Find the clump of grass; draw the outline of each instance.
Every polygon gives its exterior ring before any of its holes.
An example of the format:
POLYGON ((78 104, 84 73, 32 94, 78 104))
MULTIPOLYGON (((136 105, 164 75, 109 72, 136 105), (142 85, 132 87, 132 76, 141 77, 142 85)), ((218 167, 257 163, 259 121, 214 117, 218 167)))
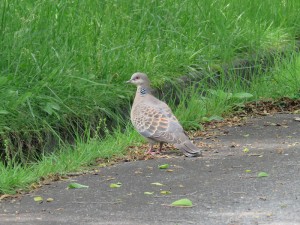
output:
POLYGON ((91 164, 95 166, 95 160, 98 158, 109 160, 113 157, 120 156, 127 153, 125 151, 129 144, 130 143, 135 144, 139 144, 142 139, 137 133, 133 132, 133 128, 129 126, 125 129, 118 128, 104 139, 95 138, 91 139, 87 142, 79 138, 76 140, 76 147, 67 146, 47 155, 42 156, 38 163, 33 163, 22 165, 11 161, 7 166, 0 162, 0 170, 1 174, 0 181, 0 193, 12 194, 21 189, 28 190, 30 184, 40 181, 41 177, 47 178, 47 176, 57 174, 62 175, 72 171, 78 171, 84 168, 90 168, 91 164))
POLYGON ((272 71, 273 72, 268 73, 261 77, 254 79, 251 86, 250 91, 255 95, 256 99, 265 98, 274 98, 287 97, 295 99, 300 99, 300 57, 296 53, 295 60, 282 62, 280 58, 277 61, 272 71))

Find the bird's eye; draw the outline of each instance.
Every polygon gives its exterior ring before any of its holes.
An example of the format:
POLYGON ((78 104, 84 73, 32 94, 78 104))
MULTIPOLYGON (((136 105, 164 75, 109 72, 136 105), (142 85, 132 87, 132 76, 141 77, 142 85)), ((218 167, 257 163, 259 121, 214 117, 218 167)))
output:
POLYGON ((135 79, 139 79, 141 77, 137 76, 135 79))

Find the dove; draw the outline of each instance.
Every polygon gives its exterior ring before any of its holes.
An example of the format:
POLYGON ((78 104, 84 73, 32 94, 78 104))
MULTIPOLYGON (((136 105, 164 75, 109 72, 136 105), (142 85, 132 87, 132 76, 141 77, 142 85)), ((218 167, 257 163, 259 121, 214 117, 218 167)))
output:
POLYGON ((201 156, 202 154, 200 149, 191 142, 185 133, 181 125, 168 105, 164 102, 158 99, 151 94, 150 80, 146 74, 138 72, 133 74, 127 82, 137 86, 136 94, 131 109, 131 121, 137 132, 146 138, 149 143, 149 149, 145 154, 156 154, 153 147, 155 143, 159 143, 160 145, 157 153, 161 153, 162 148, 164 143, 169 143, 174 145, 178 149, 182 151, 185 156, 190 157, 201 156))

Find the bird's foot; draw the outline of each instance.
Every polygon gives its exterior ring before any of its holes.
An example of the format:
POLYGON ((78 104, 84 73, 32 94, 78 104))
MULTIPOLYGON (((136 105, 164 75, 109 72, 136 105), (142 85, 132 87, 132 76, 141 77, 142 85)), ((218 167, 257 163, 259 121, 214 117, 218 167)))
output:
POLYGON ((161 154, 161 152, 159 151, 154 151, 153 149, 149 149, 146 153, 146 154, 151 155, 161 154))

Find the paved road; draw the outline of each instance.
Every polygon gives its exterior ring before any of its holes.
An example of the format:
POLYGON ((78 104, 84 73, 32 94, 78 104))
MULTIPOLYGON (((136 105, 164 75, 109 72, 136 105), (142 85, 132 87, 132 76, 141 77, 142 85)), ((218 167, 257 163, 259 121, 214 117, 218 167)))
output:
POLYGON ((223 224, 231 225, 250 224, 295 225, 300 223, 300 122, 294 120, 295 115, 283 114, 276 115, 251 119, 243 126, 229 127, 224 127, 217 131, 218 136, 201 141, 208 146, 203 158, 191 159, 178 156, 142 161, 122 163, 117 165, 101 169, 99 173, 80 176, 71 178, 79 183, 90 186, 86 189, 65 189, 71 180, 55 182, 25 196, 21 200, 0 202, 0 225, 25 224, 89 224, 128 224, 132 225, 161 224, 223 224), (195 207, 187 208, 176 208, 168 206, 172 202, 182 198, 189 198, 193 203, 195 207), (53 202, 45 202, 38 204, 33 200, 33 196, 41 196, 45 199, 53 198, 53 202), (165 163, 169 163, 171 171, 161 170, 156 167, 165 163), (123 183, 120 188, 110 188, 109 184, 119 182, 123 183), (257 174, 262 171, 269 173, 268 177, 258 178, 257 174), (170 195, 162 195, 159 191, 170 191, 170 195), (154 186, 153 182, 158 182, 166 186, 154 186), (145 195, 144 192, 154 192, 154 195, 145 195))

